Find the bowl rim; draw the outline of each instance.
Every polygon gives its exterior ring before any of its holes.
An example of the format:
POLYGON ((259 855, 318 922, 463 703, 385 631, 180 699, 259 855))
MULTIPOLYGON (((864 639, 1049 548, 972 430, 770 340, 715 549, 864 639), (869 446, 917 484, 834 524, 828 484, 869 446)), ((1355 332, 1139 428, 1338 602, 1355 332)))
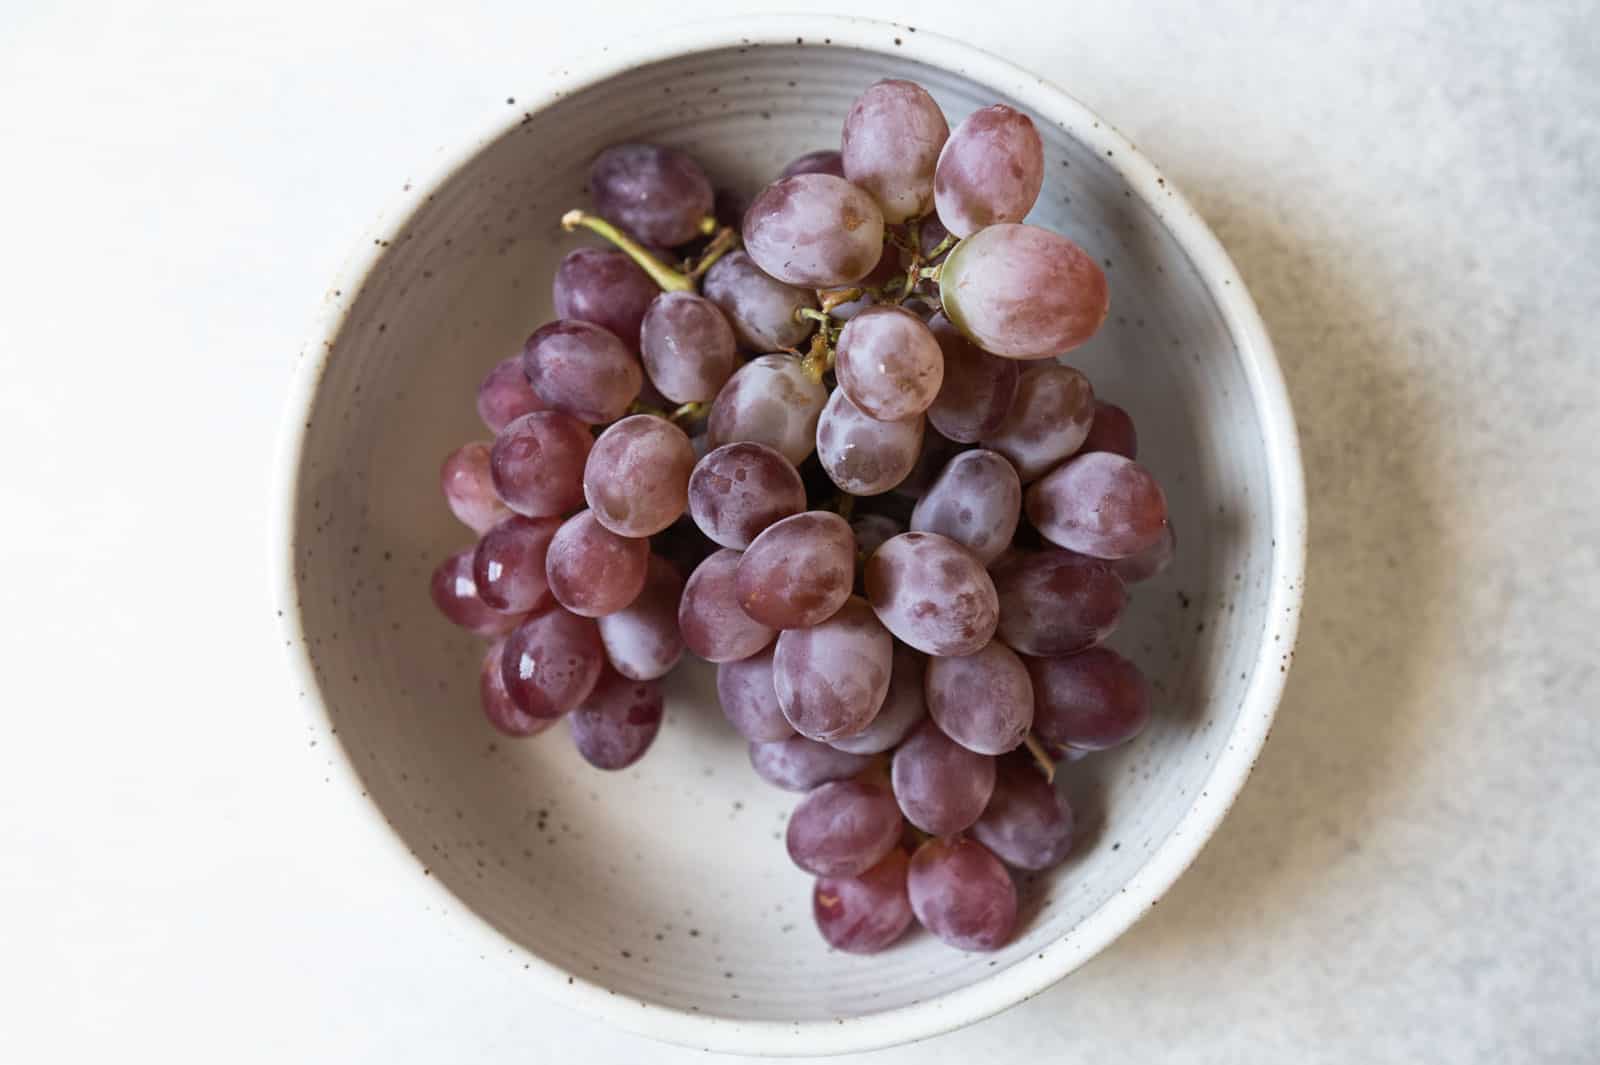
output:
POLYGON ((1303 473, 1295 421, 1281 371, 1261 318, 1232 261, 1195 209, 1123 135, 1064 90, 1011 62, 960 41, 914 27, 859 17, 808 14, 740 16, 701 20, 614 43, 544 75, 536 90, 497 110, 456 147, 445 149, 423 177, 411 180, 378 217, 329 287, 295 366, 280 429, 268 530, 272 597, 283 630, 292 680, 323 747, 338 751, 328 770, 344 783, 343 794, 385 824, 382 863, 416 872, 423 865, 366 790, 352 754, 337 736, 312 663, 295 581, 299 478, 307 448, 308 419, 337 338, 371 271, 388 250, 387 237, 401 230, 434 191, 529 115, 631 68, 706 51, 772 45, 861 50, 911 58, 970 78, 1018 101, 1027 112, 1061 124, 1109 165, 1158 216, 1193 264, 1236 344, 1252 401, 1261 420, 1273 541, 1266 628, 1229 741, 1173 829, 1120 890, 1056 943, 962 988, 891 1010, 830 1020, 764 1021, 728 1017, 635 1000, 552 964, 502 933, 434 876, 407 876, 429 903, 459 917, 464 947, 531 975, 547 999, 640 1035, 710 1051, 771 1056, 832 1055, 880 1048, 931 1037, 987 1018, 1042 993, 1105 948, 1145 914, 1189 866, 1225 816, 1254 766, 1281 698, 1301 613, 1307 532, 1303 473))

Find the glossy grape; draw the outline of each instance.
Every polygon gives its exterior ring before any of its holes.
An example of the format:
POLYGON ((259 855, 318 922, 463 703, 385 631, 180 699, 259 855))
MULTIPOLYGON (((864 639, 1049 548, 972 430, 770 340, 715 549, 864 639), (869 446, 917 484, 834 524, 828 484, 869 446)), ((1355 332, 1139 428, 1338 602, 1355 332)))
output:
POLYGON ((502 637, 492 643, 483 657, 480 668, 480 699, 483 710, 491 725, 502 734, 514 737, 526 737, 538 734, 551 726, 557 718, 537 718, 523 711, 513 702, 505 686, 502 670, 502 664, 506 639, 502 637))
POLYGON ((699 235, 701 219, 712 213, 714 196, 710 181, 696 162, 681 151, 657 145, 621 144, 602 151, 592 162, 587 180, 597 212, 646 243, 668 248, 689 242, 699 235))
POLYGON ((888 787, 880 781, 859 778, 823 784, 814 790, 793 810, 786 833, 788 854, 798 867, 819 876, 840 877, 856 876, 875 866, 895 848, 901 834, 902 816, 888 787))
POLYGON ((951 133, 938 158, 934 181, 934 193, 939 220, 957 237, 966 237, 990 225, 1020 222, 1035 203, 1043 184, 1043 144, 1037 131, 1028 116, 1008 106, 997 104, 974 112, 951 133))
POLYGON ((492 433, 499 434, 508 423, 525 414, 547 409, 546 405, 528 383, 519 353, 503 360, 490 370, 480 384, 476 404, 479 417, 492 433))
POLYGON ((768 186, 753 202, 743 218, 743 237, 746 252, 765 273, 787 284, 816 288, 847 286, 864 278, 880 260, 884 233, 884 218, 877 204, 865 191, 839 177, 813 172, 781 179, 768 186))
POLYGON ((670 562, 652 555, 648 562, 643 590, 629 605, 596 620, 607 658, 619 674, 633 680, 654 680, 666 675, 681 658, 685 646, 678 630, 677 614, 684 583, 677 570, 670 562))
POLYGON ((749 759, 756 773, 767 783, 784 790, 800 792, 808 792, 825 783, 847 779, 860 773, 871 764, 871 758, 841 751, 829 746, 792 733, 787 738, 768 742, 750 742, 749 759))
POLYGON ((632 350, 639 350, 642 322, 650 305, 660 293, 660 289, 644 270, 620 250, 580 247, 568 253, 561 261, 552 284, 554 309, 557 318, 590 322, 612 333, 632 350))
POLYGON ((814 290, 787 285, 765 274, 743 250, 727 253, 716 261, 706 274, 702 286, 703 295, 723 311, 743 348, 764 352, 798 348, 815 329, 814 321, 797 317, 796 312, 801 309, 816 309, 818 305, 814 290))
POLYGON ((964 546, 986 566, 1010 546, 1021 514, 1022 488, 1015 470, 1005 458, 993 451, 971 450, 955 455, 917 503, 909 526, 914 531, 938 533, 964 546))
POLYGON ((491 470, 491 444, 473 442, 462 446, 449 454, 442 463, 440 475, 441 490, 452 513, 464 524, 480 534, 510 515, 510 511, 495 492, 491 470))
POLYGON ((719 702, 726 719, 741 736, 753 743, 770 743, 786 739, 795 734, 784 715, 778 701, 773 676, 774 647, 769 647, 743 659, 719 664, 717 670, 717 686, 719 702))
POLYGON ((894 647, 890 683, 882 704, 870 723, 859 732, 829 741, 832 747, 854 754, 874 754, 892 750, 927 716, 924 689, 924 660, 921 654, 897 642, 894 647))
POLYGON ((656 682, 630 679, 608 669, 603 671, 590 694, 569 715, 569 726, 575 746, 583 758, 596 768, 613 771, 628 767, 640 759, 655 739, 663 719, 663 697, 656 682))
POLYGON ((1109 648, 1098 647, 1063 658, 1030 658, 1025 661, 1033 684, 1036 705, 1034 727, 1041 738, 1049 742, 1082 750, 1105 750, 1129 741, 1143 731, 1150 718, 1152 697, 1149 683, 1137 666, 1109 648))
POLYGON ((957 743, 980 754, 999 755, 1020 746, 1034 718, 1034 696, 1027 667, 1015 652, 999 641, 993 641, 972 655, 931 658, 927 666, 925 693, 930 717, 946 735, 957 743))
POLYGON ((711 401, 736 368, 736 340, 732 326, 717 305, 702 296, 687 292, 663 292, 656 296, 644 315, 640 341, 641 359, 649 379, 662 396, 675 403, 711 401))
POLYGON ((925 721, 896 749, 892 763, 892 788, 900 809, 908 821, 925 832, 938 836, 953 835, 971 826, 985 810, 995 785, 995 759, 976 753, 954 742, 930 721, 925 721))
POLYGON ((879 204, 886 222, 895 223, 926 214, 934 207, 934 172, 950 132, 942 111, 927 91, 912 81, 887 78, 870 86, 853 103, 843 125, 841 156, 846 178, 868 192, 879 204))
POLYGON ((925 418, 920 414, 901 421, 879 421, 859 409, 841 387, 830 395, 818 421, 816 429, 816 449, 819 460, 833 482, 844 492, 858 496, 870 496, 886 492, 902 482, 913 469, 920 454, 925 418))
POLYGON ((848 523, 835 512, 809 511, 779 520, 757 536, 738 562, 736 581, 737 598, 744 612, 763 625, 784 629, 815 625, 834 615, 850 596, 855 570, 855 541, 848 523))
POLYGON ((521 619, 521 615, 496 611, 485 603, 479 595, 472 573, 473 550, 468 548, 447 558, 433 570, 430 580, 430 595, 437 609, 450 621, 479 635, 498 636, 514 628, 521 619))
POLYGON ((597 521, 621 537, 646 537, 664 530, 686 511, 688 481, 696 460, 691 443, 683 430, 662 417, 642 414, 626 417, 612 424, 596 440, 585 465, 583 493, 597 521))
POLYGON ((817 880, 813 892, 813 915, 819 931, 831 947, 851 953, 870 954, 885 949, 901 937, 914 921, 906 891, 906 882, 909 859, 903 848, 895 847, 887 856, 870 869, 856 877, 822 877, 817 880))
POLYGON ((797 733, 822 743, 858 733, 868 726, 884 702, 892 670, 893 638, 876 619, 866 601, 854 596, 828 620, 809 628, 784 630, 778 637, 773 664, 774 684, 782 712, 797 733))
POLYGON ((489 607, 503 612, 524 613, 547 608, 554 602, 546 578, 546 555, 550 541, 561 524, 558 518, 530 518, 512 515, 485 532, 473 553, 473 575, 480 597, 489 607))
POLYGON ((713 447, 746 440, 768 445, 797 467, 814 449, 818 420, 828 397, 825 388, 808 376, 799 359, 779 353, 758 357, 736 371, 714 400, 708 424, 708 439, 713 447))
POLYGON ((1007 224, 983 228, 956 245, 942 265, 939 285, 943 311, 957 328, 986 351, 1009 358, 1032 359, 1054 357, 1089 340, 1108 313, 1108 289, 1102 269, 1078 246, 1063 236, 1034 226, 1007 224))
POLYGON ((902 523, 887 515, 875 514, 866 514, 852 519, 851 526, 856 542, 858 560, 864 561, 884 542, 906 531, 906 527, 902 523))
POLYGON ((975 653, 991 641, 998 618, 998 600, 992 580, 977 559, 964 548, 945 537, 933 533, 907 532, 884 543, 865 564, 866 595, 879 619, 900 640, 929 655, 961 655, 975 653))
POLYGON ((847 322, 837 340, 835 370, 839 386, 856 406, 871 417, 885 421, 895 421, 920 415, 934 400, 943 381, 944 361, 940 345, 921 319, 899 307, 886 305, 863 309, 847 322))
POLYGON ((531 386, 552 410, 562 411, 588 424, 604 424, 622 416, 639 393, 644 377, 638 360, 616 335, 593 323, 564 319, 545 325, 533 333, 524 346, 523 367, 531 386))
POLYGON ((772 642, 777 631, 750 618, 739 606, 735 590, 735 573, 741 553, 724 548, 709 555, 695 570, 688 580, 680 603, 678 617, 679 629, 687 648, 702 659, 716 663, 738 660, 751 656, 772 642))
POLYGON ((557 718, 577 706, 593 690, 605 662, 604 652, 595 623, 558 607, 528 617, 508 635, 502 659, 502 680, 514 704, 525 713, 541 719, 557 718))
POLYGON ((1003 455, 1012 462, 1024 484, 1037 480, 1079 449, 1087 435, 1093 419, 1094 401, 1092 387, 1085 376, 1073 368, 1055 364, 1033 366, 1021 374, 1013 403, 998 427, 983 440, 984 446, 1003 455))
POLYGON ((620 536, 601 525, 592 510, 586 510, 569 519, 559 527, 549 543, 546 561, 546 574, 550 591, 561 605, 575 614, 592 618, 614 613, 631 604, 644 589, 650 548, 647 541, 620 536))
POLYGON ((989 850, 975 840, 961 837, 950 839, 928 839, 912 857, 907 876, 907 894, 917 921, 944 942, 965 951, 993 951, 1004 945, 1012 936, 1017 914, 1016 888, 1007 870, 989 850))
POLYGON ((810 152, 798 157, 785 166, 779 175, 780 179, 808 173, 821 173, 830 174, 841 178, 845 177, 841 153, 835 150, 825 149, 810 152))
POLYGON ((1169 521, 1164 528, 1162 537, 1151 546, 1133 555, 1111 561, 1111 567, 1125 583, 1135 583, 1153 578, 1166 570, 1175 556, 1176 540, 1174 528, 1169 521))
POLYGON ((1035 552, 1019 552, 991 569, 1000 601, 999 639, 1022 654, 1049 657, 1073 654, 1100 643, 1112 633, 1121 618, 1127 599, 1124 583, 1107 562, 1063 550, 1048 549, 1035 552))
POLYGON ((1047 540, 1059 546, 1094 557, 1108 559, 1126 558, 1156 546, 1168 521, 1165 498, 1153 476, 1139 463, 1109 452, 1089 452, 1073 458, 1027 489, 1025 508, 1030 521, 1047 540))
POLYGON ((1096 400, 1093 420, 1088 434, 1081 447, 1082 452, 1108 451, 1133 460, 1137 457, 1137 434, 1131 416, 1121 407, 1102 400, 1096 400))
POLYGON ((941 349, 944 366, 944 377, 938 393, 927 411, 928 422, 944 436, 961 443, 974 443, 997 430, 1009 411, 1016 393, 1020 372, 1017 362, 989 354, 970 341, 940 313, 928 321, 928 327, 941 349))
POLYGON ((711 539, 723 547, 746 549, 760 533, 775 522, 805 510, 805 490, 797 470, 782 454, 763 444, 747 442, 725 444, 707 453, 695 466, 688 481, 688 509, 698 527, 711 539))
POLYGON ((1070 804, 1042 774, 1027 764, 1009 763, 1000 766, 993 794, 986 809, 970 831, 972 836, 1009 866, 1032 871, 1047 869, 1061 862, 1072 851, 1074 818, 1070 804))

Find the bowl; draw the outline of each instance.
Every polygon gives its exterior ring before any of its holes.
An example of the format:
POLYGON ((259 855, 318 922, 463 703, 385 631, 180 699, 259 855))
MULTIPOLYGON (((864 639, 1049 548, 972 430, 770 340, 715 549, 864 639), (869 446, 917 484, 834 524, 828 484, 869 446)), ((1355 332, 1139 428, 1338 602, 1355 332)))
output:
POLYGON ((617 47, 553 75, 407 189, 330 293, 301 360, 287 415, 272 543, 297 692, 337 756, 329 802, 359 802, 393 847, 387 889, 414 893, 419 921, 455 914, 467 949, 506 969, 488 985, 511 1006, 533 991, 627 1029, 693 1047, 771 1055, 842 1053, 914 1040, 983 1018, 1041 992, 1106 946, 1151 907, 1196 855, 1242 786, 1265 737, 1286 676, 1303 582, 1305 505, 1293 418, 1268 338, 1236 271, 1202 221, 1150 162, 1109 126, 1061 90, 995 57, 924 31, 859 19, 807 16, 711 22, 617 47), (711 667, 690 662, 669 679, 667 720, 655 747, 636 767, 608 775, 582 763, 559 728, 531 741, 499 738, 482 719, 475 686, 482 645, 435 615, 425 587, 433 564, 471 541, 438 497, 437 466, 449 449, 487 435, 473 413, 478 379, 551 315, 550 279, 562 254, 588 241, 560 230, 561 213, 584 202, 585 164, 604 146, 631 139, 664 142, 692 152, 717 183, 755 192, 796 154, 837 144, 843 113, 862 88, 882 77, 912 78, 930 89, 954 123, 976 108, 1001 101, 1031 114, 1044 138, 1048 178, 1030 220, 1068 234, 1105 266, 1112 314, 1095 340, 1070 355, 1103 396, 1128 407, 1140 427, 1140 457, 1163 479, 1181 546, 1172 570, 1135 591, 1127 622, 1111 642, 1147 670, 1159 695, 1154 723, 1134 744, 1065 769, 1084 829, 1076 850, 1061 868, 1021 883, 1022 917, 1014 942, 993 954, 961 953, 920 932, 872 958, 830 951, 811 926, 810 879, 787 860, 781 830, 798 798, 760 783, 716 705, 711 667))

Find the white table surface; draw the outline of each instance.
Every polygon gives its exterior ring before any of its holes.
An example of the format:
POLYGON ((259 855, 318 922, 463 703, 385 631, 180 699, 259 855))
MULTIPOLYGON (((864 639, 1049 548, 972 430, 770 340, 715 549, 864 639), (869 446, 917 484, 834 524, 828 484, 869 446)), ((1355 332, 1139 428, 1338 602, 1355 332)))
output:
MULTIPOLYGON (((1112 949, 1051 992, 984 1025, 862 1062, 1591 1062, 1600 1057, 1600 609, 1600 21, 1594 4, 1396 3, 1152 5, 921 0, 911 21, 995 50, 1061 83, 1120 126, 1188 192, 1234 254, 1278 343, 1302 425, 1312 510, 1309 601, 1286 703, 1253 781, 1220 833, 1169 898, 1112 949)), ((669 5, 590 0, 545 17, 533 3, 447 3, 402 12, 360 2, 45 4, 13 1, 0 8, 0 414, 4 618, 0 622, 0 1061, 682 1062, 702 1055, 658 1047, 496 985, 445 923, 417 925, 411 884, 375 886, 363 878, 377 846, 367 822, 329 797, 285 681, 264 575, 267 470, 293 358, 327 281, 392 190, 569 51, 673 17, 669 5)), ((693 13, 799 5, 694 4, 693 13)))

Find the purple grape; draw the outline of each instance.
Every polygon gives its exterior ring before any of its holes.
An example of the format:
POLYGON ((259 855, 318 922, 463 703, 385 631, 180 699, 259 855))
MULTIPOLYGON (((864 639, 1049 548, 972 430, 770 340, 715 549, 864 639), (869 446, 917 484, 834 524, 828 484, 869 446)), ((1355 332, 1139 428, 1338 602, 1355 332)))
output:
POLYGON ((678 630, 677 616, 684 583, 677 570, 670 562, 652 555, 648 563, 644 588, 627 607, 596 620, 608 661, 622 676, 636 680, 654 680, 666 675, 679 662, 685 646, 678 630))
POLYGON ((935 399, 943 380, 944 358, 939 344, 922 320, 898 306, 883 306, 863 309, 848 321, 837 340, 835 369, 839 386, 856 406, 871 417, 884 421, 896 421, 921 415, 935 399))
POLYGON ((943 382, 927 413, 930 423, 944 436, 961 443, 973 443, 995 432, 1003 422, 1016 394, 1020 371, 1015 361, 989 354, 970 341, 942 314, 936 314, 927 324, 941 348, 944 364, 943 382))
POLYGON ((942 731, 955 742, 979 754, 1000 755, 1021 745, 1035 716, 1034 695, 1027 667, 1015 652, 997 640, 971 655, 931 658, 927 666, 925 691, 929 715, 942 731))
POLYGON ((777 630, 757 623, 740 608, 735 590, 735 572, 741 555, 738 551, 723 549, 710 554, 695 570, 688 580, 680 603, 678 617, 679 629, 687 649, 706 661, 720 663, 747 658, 773 642, 777 630))
POLYGON ((1078 246, 1063 236, 1031 225, 992 225, 967 237, 951 251, 941 267, 939 289, 944 313, 959 330, 985 350, 1008 358, 1035 359, 1054 357, 1087 341, 1102 324, 1108 309, 1108 289, 1102 269, 1078 246))
POLYGON ((1076 655, 1060 658, 1030 658, 1026 661, 1035 696, 1035 730, 1044 741, 1081 750, 1105 750, 1129 741, 1143 731, 1150 719, 1152 698, 1149 683, 1137 666, 1107 647, 1096 647, 1076 655))
POLYGON ((456 518, 480 535, 512 513, 495 493, 490 464, 491 445, 473 441, 449 453, 442 464, 440 476, 441 490, 450 509, 456 518))
POLYGON ((832 747, 853 754, 875 754, 887 751, 899 744, 926 715, 924 688, 924 661, 921 655, 902 644, 896 643, 893 653, 891 677, 883 703, 870 723, 859 732, 829 741, 832 747))
POLYGON ((843 491, 856 496, 870 496, 884 493, 901 483, 913 469, 920 453, 925 419, 919 414, 902 421, 879 421, 859 409, 841 387, 830 395, 818 421, 816 431, 816 449, 819 460, 833 482, 843 491))
POLYGON ((569 519, 559 527, 549 543, 546 562, 546 573, 550 592, 560 604, 573 613, 590 618, 605 616, 620 610, 632 603, 644 589, 650 548, 646 541, 619 536, 601 524, 592 510, 586 510, 569 519))
POLYGON ((1165 498, 1153 476, 1139 463, 1108 452, 1088 452, 1067 461, 1028 489, 1024 503, 1029 519, 1044 538, 1061 547, 1097 558, 1118 559, 1136 555, 1157 545, 1168 522, 1165 498))
POLYGON ((950 131, 941 109, 929 94, 914 82, 887 78, 872 85, 856 99, 846 117, 842 135, 842 160, 846 178, 868 192, 878 203, 887 222, 897 223, 926 214, 934 208, 934 172, 950 131))
POLYGON ((813 915, 820 933, 830 946, 850 953, 871 954, 883 950, 901 937, 910 926, 913 917, 906 891, 906 880, 909 861, 905 851, 896 846, 884 859, 857 877, 825 877, 817 879, 813 893, 813 915))
POLYGON ((734 331, 721 310, 707 298, 688 292, 663 292, 656 296, 644 316, 640 344, 642 361, 649 379, 662 396, 675 403, 711 401, 735 369, 737 352, 734 331))
POLYGON ((629 679, 611 670, 604 670, 590 694, 569 715, 569 726, 575 746, 583 758, 596 768, 613 771, 628 767, 640 759, 655 739, 663 719, 663 697, 656 682, 629 679))
POLYGON ((847 753, 792 733, 787 738, 768 742, 750 742, 749 757, 756 774, 770 785, 787 791, 808 792, 823 784, 853 777, 867 768, 872 760, 868 757, 847 753))
POLYGON ((655 282, 623 252, 614 249, 580 248, 568 253, 560 263, 553 282, 553 303, 557 318, 588 322, 606 329, 634 351, 640 347, 641 324, 648 308, 661 291, 655 282))
POLYGON ((794 733, 779 705, 773 678, 773 659, 775 648, 769 647, 744 659, 719 664, 717 670, 717 686, 719 702, 726 719, 743 738, 757 744, 772 743, 790 738, 794 733))
POLYGON ((607 149, 598 155, 590 166, 588 184, 597 212, 646 243, 670 248, 694 240, 700 233, 700 222, 713 211, 714 195, 710 181, 696 162, 684 153, 671 148, 644 144, 622 144, 607 149))
POLYGON ((527 414, 506 425, 491 449, 490 468, 495 492, 511 510, 530 518, 561 515, 583 504, 582 474, 593 440, 585 426, 573 417, 552 410, 527 414))
POLYGON ((1073 368, 1055 364, 1033 366, 1021 374, 1013 403, 999 426, 984 439, 984 446, 1003 455, 1012 462, 1024 484, 1037 480, 1079 449, 1088 433, 1093 419, 1094 399, 1091 385, 1085 376, 1073 368))
POLYGON ((770 352, 799 347, 814 330, 814 322, 796 316, 799 309, 816 309, 818 305, 814 290, 787 285, 765 274, 743 250, 729 253, 718 259, 705 275, 702 288, 703 295, 717 305, 725 314, 742 346, 755 351, 770 352))
POLYGON ((584 495, 596 520, 617 535, 636 538, 650 536, 667 528, 686 511, 688 478, 696 463, 693 448, 683 430, 662 417, 642 414, 626 417, 611 424, 596 440, 585 464, 584 495))
POLYGON ((524 348, 523 367, 531 386, 552 410, 562 411, 588 424, 605 424, 622 416, 639 393, 644 377, 638 361, 618 336, 593 323, 564 319, 544 325, 530 336, 524 348))
POLYGON ((604 652, 595 623, 558 607, 528 617, 508 635, 502 659, 502 681, 512 701, 523 712, 537 718, 550 719, 563 715, 581 703, 594 688, 604 664, 604 652))
POLYGON ((964 546, 987 566, 1011 544, 1020 517, 1022 488, 1014 468, 1005 458, 993 451, 970 450, 953 457, 915 507, 910 524, 912 530, 943 535, 964 546))
POLYGON ((786 629, 778 636, 773 665, 774 684, 781 709, 795 732, 822 743, 858 733, 868 726, 884 702, 892 670, 893 639, 878 621, 865 601, 853 596, 829 619, 810 628, 786 629))
POLYGON ((998 601, 993 582, 978 560, 966 549, 945 537, 930 533, 908 532, 885 542, 865 564, 866 595, 881 622, 900 640, 929 655, 962 655, 977 652, 992 639, 998 618, 998 601))
POLYGON ((889 788, 880 781, 858 778, 824 784, 812 791, 793 811, 787 827, 787 849, 791 858, 799 868, 819 876, 846 877, 861 875, 893 851, 901 835, 902 817, 889 788))
POLYGON ((949 231, 962 238, 994 224, 1020 222, 1033 206, 1043 185, 1043 143, 1030 118, 1008 106, 996 104, 973 113, 952 132, 938 157, 933 185, 938 217, 949 231))
POLYGON ((1073 812, 1066 798, 1038 771, 1026 764, 1005 763, 1000 766, 993 795, 982 815, 971 829, 971 835, 1011 867, 1034 871, 1047 869, 1061 862, 1072 850, 1074 823, 1073 812))
POLYGON ((782 519, 759 534, 738 562, 736 585, 737 600, 746 614, 760 623, 781 630, 815 625, 834 615, 850 596, 855 570, 855 540, 847 522, 835 512, 810 511, 782 519))
POLYGON ((1137 434, 1131 417, 1123 408, 1102 400, 1096 400, 1092 424, 1080 450, 1084 452, 1105 451, 1121 455, 1129 459, 1137 459, 1137 434))
POLYGON ((1108 563, 1066 551, 1050 549, 1036 552, 1019 552, 991 569, 1001 605, 998 637, 1015 650, 1025 655, 1051 657, 1074 654, 1096 645, 1109 636, 1118 624, 1127 600, 1125 585, 1108 563))
POLYGON ((760 533, 775 522, 805 510, 805 488, 793 465, 780 453, 763 444, 748 442, 725 444, 706 454, 695 466, 688 483, 688 509, 698 527, 712 540, 723 547, 746 549, 760 533))
POLYGON ((506 689, 502 671, 502 663, 506 639, 501 636, 488 648, 480 667, 480 701, 486 717, 495 729, 505 735, 515 737, 527 737, 541 733, 552 725, 557 718, 539 718, 528 714, 515 705, 506 689))
POLYGON ((1002 863, 980 843, 964 837, 949 839, 930 839, 921 845, 911 860, 907 876, 907 895, 916 920, 943 942, 965 951, 993 951, 1007 943, 1016 924, 1017 900, 1015 886, 1002 863))
POLYGON ((847 286, 863 279, 879 261, 884 237, 884 216, 868 193, 841 178, 813 172, 781 179, 768 186, 754 201, 743 219, 743 237, 746 252, 765 273, 787 284, 820 289, 847 286))
POLYGON ((1162 537, 1152 546, 1136 554, 1112 561, 1110 566, 1125 583, 1136 583, 1153 578, 1168 568, 1175 554, 1176 540, 1174 528, 1169 521, 1164 528, 1162 537))
POLYGON ((499 612, 488 606, 480 597, 472 573, 473 549, 466 549, 451 556, 435 567, 430 580, 430 595, 437 609, 452 623, 483 636, 498 636, 514 628, 522 618, 517 614, 499 612))
POLYGON ((512 613, 526 613, 547 608, 554 603, 545 575, 546 555, 550 541, 561 522, 556 518, 533 519, 512 515, 485 532, 473 553, 473 575, 481 600, 495 610, 512 613))
POLYGON ((498 434, 512 421, 525 414, 547 409, 546 405, 529 384, 523 370, 521 354, 504 359, 488 372, 480 385, 477 400, 477 410, 481 419, 491 432, 498 434))
POLYGON ((708 424, 708 442, 714 447, 742 441, 761 443, 773 448, 796 467, 810 455, 815 445, 818 421, 827 399, 826 389, 808 376, 799 359, 788 355, 772 354, 756 358, 735 372, 719 393, 712 406, 708 424))
POLYGON ((931 721, 925 721, 896 749, 892 763, 892 788, 898 804, 906 819, 918 828, 935 836, 953 835, 970 827, 984 811, 995 786, 995 759, 978 754, 952 741, 931 721))
POLYGON ((906 531, 905 526, 890 516, 878 514, 865 514, 854 518, 850 524, 856 540, 858 559, 863 560, 870 557, 882 543, 906 531))
POLYGON ((791 161, 779 174, 780 179, 808 173, 823 173, 842 178, 845 177, 841 153, 835 150, 826 149, 809 152, 791 161))

